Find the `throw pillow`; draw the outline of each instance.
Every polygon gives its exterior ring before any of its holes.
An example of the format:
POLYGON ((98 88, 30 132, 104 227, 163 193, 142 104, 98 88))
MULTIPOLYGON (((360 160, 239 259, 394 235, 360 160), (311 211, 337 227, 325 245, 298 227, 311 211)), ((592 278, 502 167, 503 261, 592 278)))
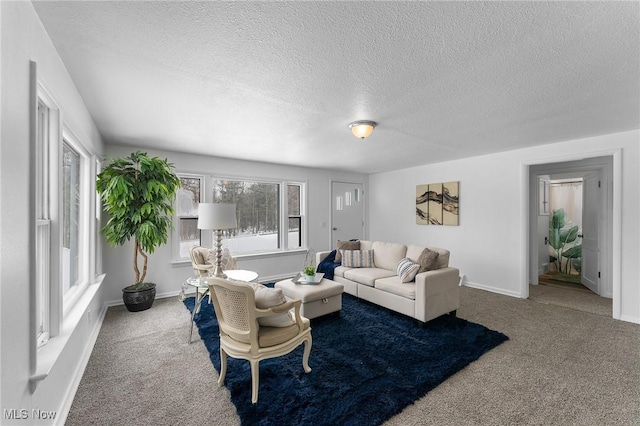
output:
MULTIPOLYGON (((258 283, 251 283, 254 288, 255 294, 255 298, 256 308, 265 309, 280 305, 287 302, 281 288, 270 288, 258 283)), ((290 311, 288 311, 283 313, 267 317, 258 318, 258 322, 260 326, 279 327, 287 327, 296 323, 295 322, 290 311)))
POLYGON ((438 269, 437 265, 439 253, 431 250, 427 248, 425 248, 420 255, 417 262, 420 266, 418 273, 420 273, 432 270, 438 269))
POLYGON ((341 250, 360 250, 360 241, 342 241, 338 240, 336 244, 336 251, 335 262, 340 264, 342 257, 341 250))
POLYGON ((402 258, 398 264, 396 270, 397 275, 398 275, 403 283, 407 283, 413 281, 418 272, 420 265, 412 261, 408 258, 402 258))
POLYGON ((342 258, 342 266, 348 267, 359 268, 373 268, 375 267, 373 258, 374 254, 374 250, 341 250, 342 258))

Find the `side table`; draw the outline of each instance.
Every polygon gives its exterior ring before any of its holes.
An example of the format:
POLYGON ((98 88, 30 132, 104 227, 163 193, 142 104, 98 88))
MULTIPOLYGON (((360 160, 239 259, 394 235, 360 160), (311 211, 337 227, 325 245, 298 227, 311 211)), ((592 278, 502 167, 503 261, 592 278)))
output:
MULTIPOLYGON (((195 302, 191 317, 191 323, 188 343, 192 343, 192 335, 195 315, 200 311, 201 303, 205 296, 209 295, 209 289, 207 281, 207 277, 189 277, 183 285, 183 295, 186 288, 190 286, 195 288, 195 302)), ((224 271, 228 279, 250 282, 257 280, 259 275, 256 272, 247 270, 228 270, 224 271)))

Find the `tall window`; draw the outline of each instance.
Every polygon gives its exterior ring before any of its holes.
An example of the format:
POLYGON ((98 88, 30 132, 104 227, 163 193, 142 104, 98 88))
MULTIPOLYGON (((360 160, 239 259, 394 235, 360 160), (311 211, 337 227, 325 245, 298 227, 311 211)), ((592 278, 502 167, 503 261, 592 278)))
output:
POLYGON ((68 128, 64 127, 61 121, 61 112, 41 84, 35 82, 37 97, 34 101, 34 147, 35 161, 33 166, 35 207, 35 257, 33 261, 35 282, 31 283, 34 309, 31 314, 35 330, 36 346, 40 347, 61 333, 67 314, 80 298, 84 290, 93 279, 94 266, 96 259, 96 245, 92 244, 98 225, 90 219, 96 196, 94 191, 95 173, 88 152, 68 128))
POLYGON ((201 236, 201 231, 197 228, 198 214, 198 205, 201 199, 203 176, 179 175, 181 185, 176 196, 176 205, 175 210, 178 223, 174 225, 178 230, 179 245, 178 249, 179 251, 178 258, 187 258, 189 255, 189 250, 194 246, 198 246, 202 245, 201 236))
POLYGON ((299 248, 303 247, 302 217, 301 192, 301 185, 297 184, 287 184, 288 230, 288 248, 299 248))
POLYGON ((51 223, 49 211, 49 156, 51 110, 40 97, 37 106, 36 147, 36 162, 35 166, 36 176, 36 257, 35 312, 36 335, 38 347, 46 343, 50 336, 49 319, 50 283, 50 243, 51 223))
POLYGON ((62 239, 61 265, 62 271, 62 292, 64 296, 70 289, 78 284, 80 277, 80 193, 81 182, 80 177, 81 156, 65 141, 63 145, 62 174, 63 178, 62 187, 62 226, 63 230, 62 239))

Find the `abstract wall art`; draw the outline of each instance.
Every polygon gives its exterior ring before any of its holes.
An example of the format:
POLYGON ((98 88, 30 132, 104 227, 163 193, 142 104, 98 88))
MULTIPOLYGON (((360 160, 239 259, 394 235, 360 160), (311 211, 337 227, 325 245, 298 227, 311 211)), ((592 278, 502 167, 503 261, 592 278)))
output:
POLYGON ((416 224, 439 225, 446 225, 455 226, 459 225, 459 181, 416 185, 416 224))

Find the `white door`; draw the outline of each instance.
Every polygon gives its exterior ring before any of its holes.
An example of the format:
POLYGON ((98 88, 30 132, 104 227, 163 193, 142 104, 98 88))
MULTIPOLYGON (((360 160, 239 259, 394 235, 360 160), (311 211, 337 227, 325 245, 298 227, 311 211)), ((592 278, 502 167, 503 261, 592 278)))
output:
POLYGON ((600 294, 598 286, 599 282, 598 273, 599 275, 599 249, 598 245, 599 227, 598 219, 599 213, 599 177, 597 173, 593 173, 585 176, 583 186, 582 236, 581 279, 582 284, 597 294, 600 294))
POLYGON ((549 237, 549 220, 551 216, 550 179, 549 175, 538 176, 538 211, 537 218, 538 222, 537 227, 538 255, 537 274, 533 274, 531 284, 538 284, 538 276, 549 272, 550 253, 548 235, 549 237))
POLYGON ((331 243, 334 248, 336 240, 347 241, 353 239, 360 239, 364 238, 364 196, 363 185, 356 183, 332 182, 332 192, 331 243))

